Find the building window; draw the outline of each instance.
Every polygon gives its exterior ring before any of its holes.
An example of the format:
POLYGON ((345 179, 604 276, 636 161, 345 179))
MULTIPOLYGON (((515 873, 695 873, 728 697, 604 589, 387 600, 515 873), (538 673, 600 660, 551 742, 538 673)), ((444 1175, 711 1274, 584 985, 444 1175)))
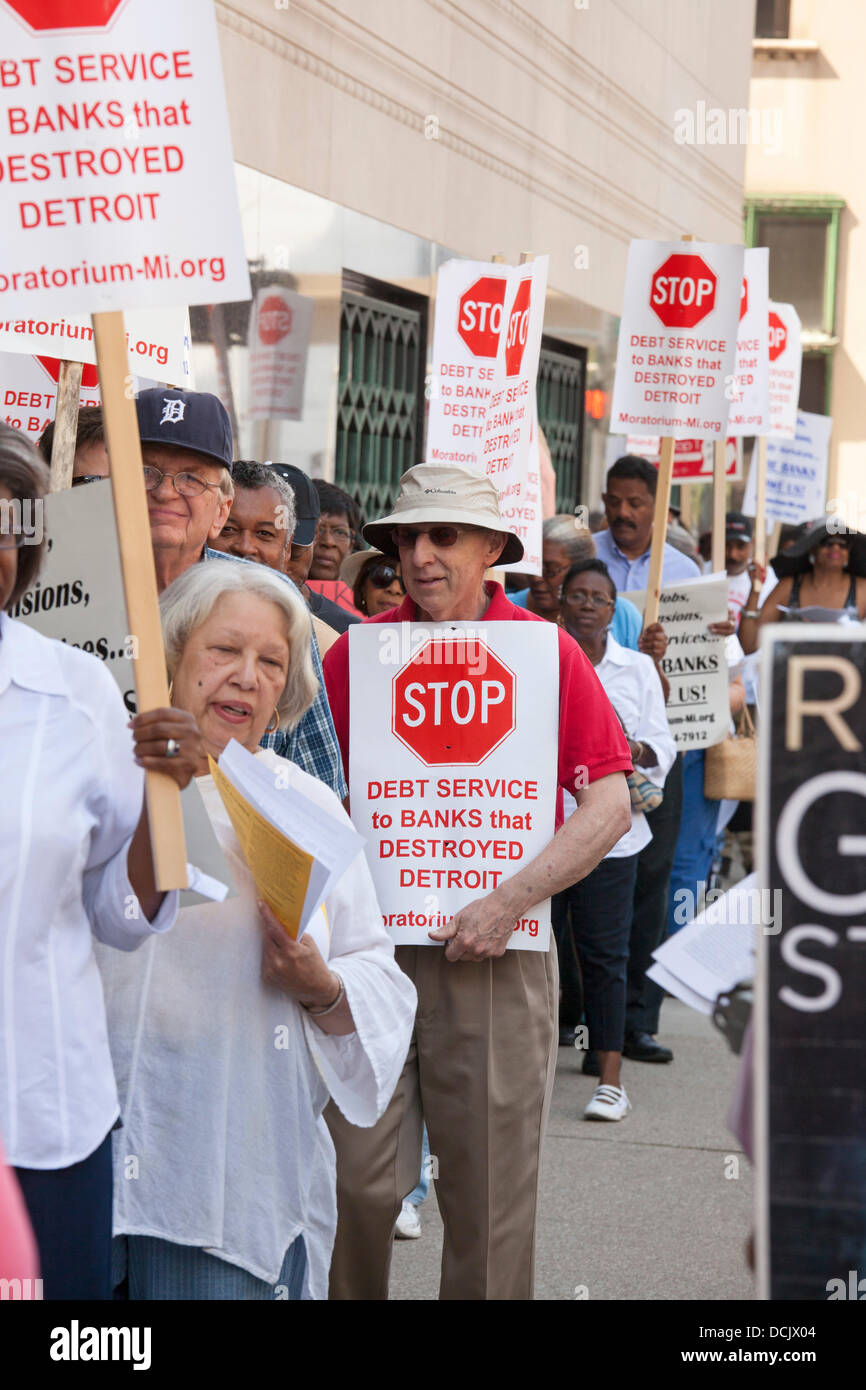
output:
POLYGON ((573 512, 581 496, 584 416, 587 350, 545 335, 542 340, 537 379, 537 402, 539 422, 547 440, 556 474, 556 506, 559 513, 573 512))
POLYGON ((424 367, 427 336, 428 299, 398 287, 344 271, 341 304, 338 404, 334 481, 356 498, 367 518, 388 512, 399 491, 399 479, 404 471, 422 461, 424 414, 424 367))
POLYGON ((784 39, 789 38, 790 16, 790 0, 757 0, 755 27, 755 38, 784 39))
POLYGON ((840 217, 845 200, 835 197, 752 198, 747 202, 745 239, 748 246, 765 246, 769 248, 769 287, 771 299, 793 304, 801 319, 804 351, 800 403, 803 410, 828 413, 832 352, 838 341, 835 335, 835 309, 840 217))

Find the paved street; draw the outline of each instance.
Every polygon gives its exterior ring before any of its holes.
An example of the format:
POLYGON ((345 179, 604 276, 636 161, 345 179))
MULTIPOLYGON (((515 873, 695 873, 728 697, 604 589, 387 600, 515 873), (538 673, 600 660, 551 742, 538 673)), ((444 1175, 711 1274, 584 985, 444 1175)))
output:
MULTIPOLYGON (((581 1113, 592 1093, 593 1079, 580 1074, 580 1055, 562 1048, 547 1136, 540 1208, 536 1297, 543 1300, 574 1299, 578 1286, 585 1286, 590 1300, 723 1300, 752 1297, 752 1281, 744 1261, 744 1246, 752 1221, 753 1184, 751 1167, 723 1123, 738 1063, 710 1022, 676 1000, 665 1002, 659 1039, 673 1046, 675 1061, 667 1067, 625 1062, 622 1076, 634 1110, 619 1124, 588 1123, 581 1113), (738 1158, 739 1178, 725 1178, 736 1165, 725 1159, 732 1154, 738 1158)), ((436 1298, 441 1247, 441 1225, 433 1192, 421 1209, 422 1239, 396 1242, 392 1279, 392 1298, 419 1300, 436 1298)))

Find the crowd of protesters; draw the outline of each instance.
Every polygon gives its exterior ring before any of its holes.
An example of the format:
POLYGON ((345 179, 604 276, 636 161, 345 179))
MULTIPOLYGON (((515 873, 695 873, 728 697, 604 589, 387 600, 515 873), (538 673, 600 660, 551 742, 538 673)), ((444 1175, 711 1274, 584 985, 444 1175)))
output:
MULTIPOLYGON (((234 459, 228 415, 217 398, 202 392, 142 390, 136 402, 171 705, 129 718, 113 679, 96 658, 39 635, 9 612, 38 575, 45 547, 0 533, 0 711, 5 795, 0 906, 0 1277, 42 1278, 47 1299, 387 1299, 393 1237, 420 1235, 419 1209, 433 1176, 445 1230, 440 1297, 483 1300, 532 1297, 539 1163, 559 1044, 580 1046, 583 1073, 598 1079, 584 1117, 614 1123, 630 1113, 621 1060, 669 1065, 674 1053, 659 1036, 663 991, 646 976, 654 951, 683 922, 671 909, 680 889, 695 904, 724 857, 725 829, 737 807, 704 796, 704 752, 678 753, 666 719, 665 632, 625 597, 648 587, 657 469, 629 454, 610 467, 593 532, 565 514, 544 521, 541 575, 501 575, 497 565, 519 566, 524 546, 503 524, 493 483, 458 469, 419 464, 405 473, 390 514, 366 520, 349 494, 286 463, 234 459), (367 861, 359 855, 324 899, 330 942, 326 960, 309 932, 294 941, 262 901, 208 767, 232 738, 344 824, 348 820, 351 630, 358 622, 548 622, 556 626, 559 692, 557 830, 542 855, 459 912, 424 945, 394 947, 384 927, 367 861), (228 902, 186 907, 156 889, 142 783, 153 769, 197 787, 238 891, 228 902), (551 897, 555 944, 549 952, 507 952, 515 919, 551 897), (292 1035, 285 1049, 272 1044, 279 1027, 292 1035)), ((833 612, 852 622, 866 617, 866 566, 857 540, 825 519, 784 536, 769 573, 754 563, 750 519, 730 512, 725 523, 730 616, 709 629, 726 640, 731 714, 759 701, 753 660, 761 625, 833 612)), ((0 502, 44 498, 53 427, 35 451, 18 432, 0 425, 0 502)), ((104 486, 110 470, 99 409, 80 410, 72 487, 104 486)), ((699 542, 680 526, 664 537, 662 582, 690 582, 708 567, 699 542)))

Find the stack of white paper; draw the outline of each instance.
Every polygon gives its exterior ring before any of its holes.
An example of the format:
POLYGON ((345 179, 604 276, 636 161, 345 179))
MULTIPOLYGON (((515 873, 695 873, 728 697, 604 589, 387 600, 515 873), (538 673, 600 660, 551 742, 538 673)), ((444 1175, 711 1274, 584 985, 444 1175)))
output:
POLYGON ((690 923, 678 931, 653 953, 655 962, 647 972, 648 976, 670 993, 700 1012, 711 1015, 718 995, 733 988, 736 984, 753 980, 755 971, 755 939, 760 925, 771 926, 763 901, 766 896, 758 887, 756 874, 752 873, 709 905, 690 923))

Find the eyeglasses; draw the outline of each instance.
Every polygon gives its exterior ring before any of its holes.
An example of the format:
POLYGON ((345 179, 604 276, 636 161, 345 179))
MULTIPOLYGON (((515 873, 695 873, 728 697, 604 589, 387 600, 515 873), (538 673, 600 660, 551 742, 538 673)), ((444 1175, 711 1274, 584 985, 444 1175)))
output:
POLYGON ((400 585, 401 590, 405 591, 401 578, 394 566, 383 564, 378 564, 370 570, 365 577, 375 588, 386 589, 396 582, 400 585))
POLYGON ((173 474, 163 472, 152 466, 145 465, 143 469, 145 488, 147 492, 156 491, 164 478, 169 478, 178 494, 187 497, 199 496, 207 489, 212 488, 216 489, 220 488, 220 483, 209 483, 192 473, 184 472, 173 474))
POLYGON ((332 539, 340 543, 346 543, 351 541, 352 533, 344 527, 332 527, 326 524, 324 525, 320 522, 317 528, 316 539, 332 539))
POLYGON ((392 539, 398 548, 414 548, 419 536, 426 535, 435 548, 452 548, 464 532, 477 528, 448 525, 434 525, 424 532, 411 527, 399 526, 392 529, 392 539))
POLYGON ((574 590, 561 595, 561 602, 576 606, 591 606, 598 609, 614 605, 614 600, 599 593, 580 590, 574 590))
POLYGON ((83 485, 105 480, 105 475, 81 475, 83 476, 73 477, 71 484, 72 487, 83 485))

